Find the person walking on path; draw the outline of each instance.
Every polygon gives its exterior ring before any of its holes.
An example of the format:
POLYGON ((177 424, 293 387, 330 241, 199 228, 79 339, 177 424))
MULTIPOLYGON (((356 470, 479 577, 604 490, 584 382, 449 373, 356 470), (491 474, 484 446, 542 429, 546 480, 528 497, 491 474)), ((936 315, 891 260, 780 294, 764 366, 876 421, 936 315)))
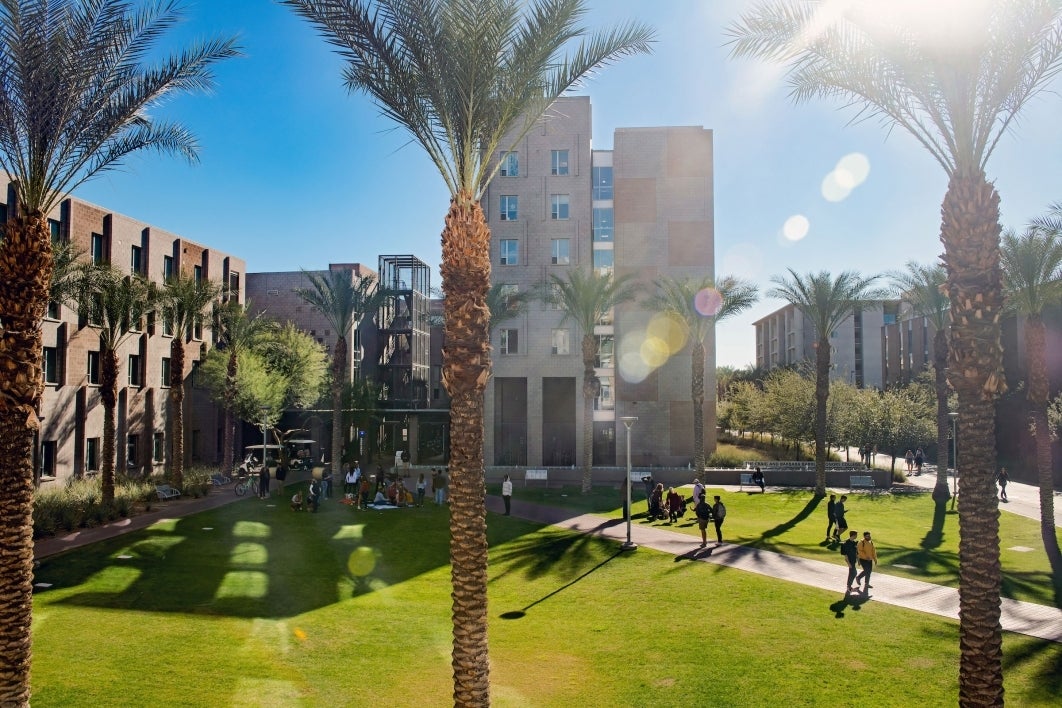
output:
POLYGON ((848 539, 841 544, 840 552, 844 557, 848 566, 848 574, 846 584, 846 593, 852 593, 858 591, 858 587, 853 587, 853 582, 856 578, 858 557, 857 538, 857 531, 851 531, 848 539))
POLYGON ((720 546, 723 542, 721 528, 726 515, 726 507, 722 502, 720 496, 716 495, 714 498, 715 503, 712 507, 712 518, 714 523, 717 536, 717 541, 720 546))
POLYGON ((511 513, 511 502, 513 487, 510 477, 507 473, 504 477, 502 484, 502 497, 505 509, 504 515, 509 516, 511 513))
POLYGON ((871 574, 874 563, 878 561, 875 547, 869 531, 863 532, 863 538, 857 545, 857 552, 859 563, 862 569, 855 579, 857 588, 861 579, 864 581, 863 594, 867 594, 871 587, 870 582, 871 574))
POLYGON ((259 497, 263 499, 270 497, 270 473, 268 465, 263 462, 263 464, 259 471, 259 497))
POLYGON ((835 512, 836 527, 834 531, 834 537, 839 542, 842 536, 848 528, 846 517, 846 512, 845 503, 847 500, 847 495, 842 495, 837 503, 835 507, 835 512))
POLYGON ((999 496, 1001 501, 1009 502, 1006 490, 1007 485, 1009 482, 1009 475, 1005 467, 1002 467, 997 475, 997 482, 999 486, 1000 492, 999 496))
POLYGON ((827 510, 828 524, 826 534, 826 542, 833 540, 833 536, 831 536, 831 532, 836 522, 836 507, 837 503, 835 494, 831 494, 827 506, 827 510))
POLYGON ((707 547, 707 534, 706 529, 712 515, 711 507, 706 502, 704 493, 702 492, 698 499, 694 511, 702 539, 700 546, 702 548, 707 547))
POLYGON ((924 462, 924 454, 922 449, 918 448, 915 453, 915 475, 919 477, 922 473, 922 469, 924 462))
POLYGON ((905 462, 908 476, 913 472, 914 460, 914 454, 909 448, 905 454, 905 462))
POLYGON ((699 502, 701 497, 705 494, 705 489, 704 485, 700 481, 698 477, 693 480, 693 494, 691 500, 691 504, 695 506, 699 502))

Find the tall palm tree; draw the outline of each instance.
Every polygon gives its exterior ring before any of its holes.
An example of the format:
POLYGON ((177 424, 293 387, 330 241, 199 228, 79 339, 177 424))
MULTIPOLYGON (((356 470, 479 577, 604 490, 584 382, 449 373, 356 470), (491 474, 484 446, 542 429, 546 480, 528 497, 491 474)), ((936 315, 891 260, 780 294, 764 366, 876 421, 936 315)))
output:
POLYGON ((484 705, 490 701, 486 623, 486 538, 483 457, 483 395, 490 371, 488 312, 484 301, 490 284, 490 233, 480 203, 490 178, 499 170, 498 151, 511 149, 534 126, 557 98, 580 83, 586 74, 624 56, 648 51, 652 31, 635 23, 588 37, 580 23, 587 11, 581 0, 386 0, 282 0, 317 26, 347 61, 344 77, 349 90, 365 92, 428 153, 450 191, 451 201, 442 236, 442 273, 445 301, 443 382, 451 398, 451 550, 453 594, 455 704, 484 705))
POLYGON ((904 270, 890 272, 889 276, 896 295, 910 304, 914 313, 927 319, 934 329, 933 352, 934 383, 937 405, 936 425, 938 458, 943 455, 946 464, 937 464, 937 477, 932 496, 938 507, 943 508, 950 496, 947 477, 947 456, 949 433, 948 399, 949 391, 947 376, 949 313, 950 305, 946 292, 947 274, 942 264, 922 265, 910 260, 904 270))
POLYGON ((364 315, 377 311, 389 293, 378 285, 377 281, 371 274, 359 277, 349 270, 329 270, 327 277, 320 273, 303 271, 311 287, 298 289, 298 295, 322 315, 334 330, 337 338, 332 354, 330 387, 333 413, 331 449, 332 473, 337 480, 342 476, 342 452, 346 439, 343 426, 342 404, 343 392, 350 381, 348 370, 348 335, 359 326, 364 315))
MULTIPOLYGON (((1062 301, 1062 231, 1058 228, 1062 223, 1051 223, 1052 216, 1040 222, 1044 226, 1032 226, 1019 236, 1009 229, 1002 238, 1001 257, 1007 307, 1025 318, 1025 339, 1028 362, 1027 400, 1035 440, 1041 511, 1041 530, 1045 549, 1056 578, 1062 574, 1062 561, 1056 533, 1054 511, 1054 486, 1051 448, 1052 442, 1047 415, 1049 391, 1043 310, 1062 301)), ((1056 222, 1061 222, 1057 208, 1053 217, 1056 222)))
POLYGON ((185 274, 179 273, 166 281, 161 298, 161 309, 166 320, 172 328, 172 335, 170 346, 170 380, 169 399, 172 442, 171 446, 172 456, 170 470, 172 484, 179 489, 183 484, 184 456, 184 412, 183 405, 185 389, 185 342, 191 340, 209 312, 211 306, 222 291, 219 283, 185 274))
POLYGON ((254 345, 261 336, 275 327, 275 323, 267 318, 264 311, 254 315, 250 314, 250 301, 243 305, 234 299, 219 305, 215 308, 213 320, 218 336, 217 348, 227 351, 227 361, 223 400, 224 406, 222 471, 228 475, 234 468, 234 455, 237 389, 239 374, 239 355, 254 345))
POLYGON ((732 276, 726 276, 716 281, 709 276, 700 279, 664 277, 657 282, 658 291, 645 303, 650 309, 671 314, 682 327, 691 343, 691 397, 693 404, 694 465, 696 470, 703 470, 705 466, 705 455, 703 409, 705 393, 705 365, 706 353, 704 341, 715 324, 746 310, 759 300, 756 286, 732 276), (714 304, 704 301, 702 293, 720 297, 718 303, 714 304))
POLYGON ((231 40, 207 41, 146 66, 143 61, 155 52, 157 41, 180 15, 175 3, 156 4, 134 11, 132 3, 115 0, 5 0, 0 5, 0 168, 9 174, 17 199, 17 211, 3 224, 0 251, 0 371, 18 373, 0 376, 0 507, 0 546, 6 549, 0 571, 0 635, 7 638, 0 653, 0 703, 27 703, 29 690, 32 554, 30 527, 32 498, 32 444, 39 423, 36 414, 43 389, 41 321, 48 307, 53 255, 47 218, 66 193, 135 152, 152 149, 196 159, 195 138, 179 124, 156 121, 150 111, 162 99, 183 91, 206 88, 211 84, 210 65, 237 52, 231 40))
POLYGON ((550 274, 551 290, 550 295, 565 313, 561 322, 574 321, 583 333, 581 347, 582 359, 584 367, 582 389, 584 403, 583 408, 583 461, 582 494, 590 493, 592 485, 593 445, 593 404, 600 392, 600 382, 595 370, 599 349, 599 341, 594 332, 595 326, 617 305, 633 300, 636 296, 636 289, 630 275, 615 278, 609 270, 585 269, 574 269, 563 278, 550 274))
POLYGON ((775 286, 768 292, 769 296, 785 300, 797 308, 815 328, 817 334, 815 375, 816 383, 815 442, 816 470, 816 495, 824 496, 826 492, 825 474, 827 415, 831 350, 830 338, 838 326, 858 310, 875 307, 874 301, 885 294, 873 288, 877 276, 865 277, 851 271, 844 271, 835 278, 827 271, 801 275, 788 268, 790 277, 777 276, 771 279, 775 286))
POLYGON ((119 361, 118 350, 132 333, 139 331, 145 317, 154 310, 159 299, 158 288, 140 275, 126 275, 109 263, 95 266, 78 298, 78 312, 98 331, 100 350, 100 397, 104 412, 101 472, 101 490, 103 504, 109 504, 114 499, 114 476, 116 441, 115 409, 117 405, 119 361))
POLYGON ((999 319, 1003 303, 999 251, 999 196, 984 172, 992 152, 1024 105, 1052 79, 1062 64, 1062 8, 1056 0, 981 0, 959 3, 889 3, 854 0, 842 6, 825 2, 774 0, 759 5, 730 28, 735 56, 756 56, 789 64, 794 99, 837 98, 892 127, 908 131, 944 169, 950 181, 942 205, 941 233, 951 313, 949 380, 957 395, 965 454, 958 505, 960 517, 960 703, 996 705, 1003 701, 998 505, 995 493, 995 399, 1004 390, 999 319))

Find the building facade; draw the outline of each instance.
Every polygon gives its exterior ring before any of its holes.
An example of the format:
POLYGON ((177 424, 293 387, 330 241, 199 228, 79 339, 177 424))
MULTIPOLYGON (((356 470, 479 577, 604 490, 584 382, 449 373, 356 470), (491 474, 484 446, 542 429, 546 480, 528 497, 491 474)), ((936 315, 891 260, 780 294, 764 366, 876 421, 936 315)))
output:
MULTIPOLYGON (((45 377, 35 468, 43 481, 60 480, 95 473, 101 468, 103 415, 100 393, 100 345, 98 331, 67 304, 53 302, 42 325, 45 377)), ((134 219, 73 198, 66 198, 49 217, 53 240, 68 241, 93 262, 108 262, 129 274, 139 274, 159 283, 178 272, 227 284, 230 297, 242 301, 245 262, 134 219)), ((119 373, 116 415, 116 469, 128 468, 142 474, 161 470, 171 461, 172 440, 168 396, 172 333, 162 317, 149 316, 118 348, 119 373)), ((196 368, 214 342, 208 317, 194 330, 186 345, 186 395, 184 400, 185 464, 216 464, 221 458, 221 414, 196 379, 196 368)), ((9 190, 8 204, 14 205, 9 190)))
MULTIPOLYGON (((587 97, 561 98, 542 121, 512 149, 492 157, 501 164, 482 201, 492 236, 492 281, 514 291, 548 291, 551 275, 563 279, 574 269, 593 269, 635 278, 640 300, 618 307, 594 327, 599 349, 596 372, 602 384, 592 412, 594 465, 625 465, 621 416, 639 416, 631 437, 633 465, 687 465, 693 458, 690 343, 669 340, 661 352, 654 323, 659 319, 641 304, 661 276, 700 278, 714 273, 713 133, 700 127, 617 129, 611 150, 591 149, 591 104, 587 97)), ((573 466, 582 461, 582 332, 546 297, 517 317, 501 323, 492 330, 493 374, 486 392, 485 462, 490 466, 573 466)), ((715 447, 714 336, 707 340, 705 438, 709 450, 715 447)))

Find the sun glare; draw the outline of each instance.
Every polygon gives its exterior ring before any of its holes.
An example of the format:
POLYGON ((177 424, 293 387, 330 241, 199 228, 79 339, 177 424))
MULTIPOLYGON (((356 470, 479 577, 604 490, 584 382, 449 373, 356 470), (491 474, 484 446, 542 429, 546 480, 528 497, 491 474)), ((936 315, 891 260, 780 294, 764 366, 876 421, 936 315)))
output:
POLYGON ((804 215, 798 214, 790 217, 784 224, 782 230, 782 234, 785 239, 794 242, 799 241, 806 237, 810 228, 810 222, 804 215))

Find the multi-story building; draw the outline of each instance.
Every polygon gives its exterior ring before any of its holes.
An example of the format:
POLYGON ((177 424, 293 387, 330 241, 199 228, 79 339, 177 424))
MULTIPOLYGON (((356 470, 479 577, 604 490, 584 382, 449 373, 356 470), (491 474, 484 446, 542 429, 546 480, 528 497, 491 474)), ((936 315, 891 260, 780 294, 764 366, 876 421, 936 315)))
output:
MULTIPOLYGON (((103 411, 100 395, 100 345, 97 330, 68 305, 52 302, 42 326, 43 333, 45 388, 41 406, 37 469, 43 480, 61 479, 93 473, 101 468, 103 411)), ((230 298, 242 299, 241 280, 245 271, 244 261, 152 226, 72 197, 62 201, 49 219, 53 240, 69 241, 94 262, 108 262, 131 274, 139 274, 158 282, 178 272, 227 284, 230 298)), ((163 467, 171 460, 172 444, 168 401, 171 333, 163 317, 148 316, 140 331, 130 335, 117 351, 120 369, 116 421, 117 430, 116 465, 147 473, 163 467)), ((216 463, 221 457, 221 416, 205 390, 197 385, 195 370, 213 342, 213 333, 207 320, 190 335, 186 350, 188 378, 184 408, 185 464, 216 463)))
MULTIPOLYGON (((612 150, 591 149, 591 104, 586 96, 559 99, 542 122, 509 151, 495 156, 501 165, 483 200, 492 235, 492 280, 516 291, 549 288, 549 275, 564 279, 574 268, 599 269, 636 278, 640 300, 618 307, 595 327, 599 348, 596 372, 602 385, 593 406, 594 465, 625 464, 616 446, 621 416, 639 416, 632 438, 632 461, 639 465, 687 465, 693 457, 690 345, 659 334, 658 319, 641 304, 660 276, 700 278, 714 273, 713 133, 700 127, 626 128, 615 131, 612 150)), ((485 462, 490 465, 570 466, 582 458, 582 333, 548 297, 517 318, 499 324, 492 333, 493 375, 486 391, 485 462)), ((715 442, 714 335, 707 340, 705 439, 710 450, 715 442)))
MULTIPOLYGON (((884 388, 885 382, 885 360, 881 353, 887 333, 896 327, 897 302, 893 301, 879 301, 872 307, 858 310, 843 320, 831 335, 831 379, 846 381, 858 387, 884 388)), ((756 341, 756 367, 765 370, 795 366, 805 362, 814 367, 818 330, 795 305, 788 304, 753 323, 756 341)))

